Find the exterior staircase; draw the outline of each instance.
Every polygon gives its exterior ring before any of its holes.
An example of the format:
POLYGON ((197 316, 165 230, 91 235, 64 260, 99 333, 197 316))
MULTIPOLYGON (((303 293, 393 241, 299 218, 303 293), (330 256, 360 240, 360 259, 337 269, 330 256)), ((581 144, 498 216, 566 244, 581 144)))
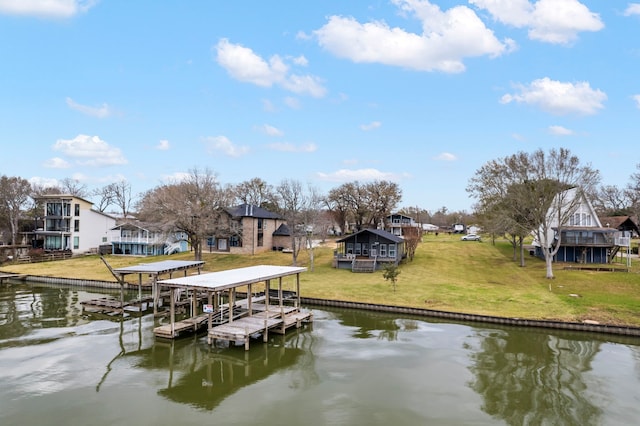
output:
POLYGON ((374 272, 376 268, 376 264, 375 260, 363 259, 354 259, 352 263, 352 272, 366 272, 370 273, 374 272))

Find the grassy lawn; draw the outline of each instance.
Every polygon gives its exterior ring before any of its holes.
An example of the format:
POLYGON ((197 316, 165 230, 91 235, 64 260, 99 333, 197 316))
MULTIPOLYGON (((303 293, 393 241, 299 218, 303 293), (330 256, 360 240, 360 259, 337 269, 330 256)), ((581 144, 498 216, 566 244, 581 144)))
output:
MULTIPOLYGON (((384 280, 381 271, 373 273, 354 273, 332 267, 333 247, 330 243, 315 250, 314 269, 301 274, 302 296, 415 307, 457 312, 519 318, 573 321, 592 320, 609 324, 640 326, 640 264, 633 258, 631 272, 600 272, 580 270, 565 270, 562 264, 554 264, 555 280, 546 280, 543 260, 528 256, 524 269, 512 259, 512 247, 503 239, 493 244, 487 240, 482 242, 460 241, 459 235, 425 235, 413 261, 402 264, 395 293, 390 282, 384 280)), ((62 261, 28 264, 4 265, 2 271, 37 275, 115 281, 98 256, 85 256, 62 261)), ((259 255, 204 254, 205 271, 215 271, 261 264, 291 265, 291 254, 270 251, 259 255)), ((162 260, 167 256, 141 258, 106 256, 107 262, 115 268, 162 260)), ((302 251, 299 258, 299 266, 310 267, 308 255, 302 251)), ((191 252, 172 256, 171 259, 193 260, 191 252)))

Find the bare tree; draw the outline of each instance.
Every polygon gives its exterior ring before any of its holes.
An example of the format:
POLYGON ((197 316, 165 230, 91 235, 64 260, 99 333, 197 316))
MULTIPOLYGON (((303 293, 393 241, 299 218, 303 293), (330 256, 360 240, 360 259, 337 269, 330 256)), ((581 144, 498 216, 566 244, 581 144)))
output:
POLYGON ((88 190, 86 185, 81 183, 79 180, 70 178, 65 178, 59 183, 58 187, 60 188, 60 193, 65 194, 69 194, 81 198, 87 198, 90 194, 88 190))
POLYGON ((325 204, 339 230, 340 235, 347 232, 351 209, 350 196, 348 193, 350 187, 346 185, 342 185, 338 187, 331 189, 325 199, 325 204))
POLYGON ((402 233, 408 258, 411 262, 413 260, 417 247, 421 241, 422 235, 422 228, 415 226, 402 226, 402 233))
POLYGON ((131 211, 132 203, 131 184, 127 180, 123 179, 119 181, 112 184, 113 203, 118 206, 123 217, 126 218, 130 215, 131 211))
POLYGON ((599 214, 603 216, 609 216, 628 215, 632 205, 629 191, 613 185, 604 185, 606 186, 601 186, 591 201, 594 207, 599 214))
POLYGON ((4 175, 0 177, 0 217, 5 217, 11 231, 11 244, 15 246, 18 242, 19 221, 22 211, 27 208, 32 190, 31 184, 25 179, 18 177, 8 177, 4 175))
POLYGON ((272 208, 276 203, 276 196, 274 188, 261 178, 256 177, 246 181, 244 181, 234 186, 233 190, 238 201, 241 204, 255 205, 261 207, 268 207, 272 208))
POLYGON ((306 247, 309 252, 312 271, 313 269, 314 255, 313 236, 316 223, 319 219, 321 211, 320 210, 321 198, 316 189, 309 185, 306 191, 300 181, 284 179, 276 189, 280 203, 279 209, 280 213, 286 220, 291 233, 292 255, 292 264, 297 265, 299 252, 302 247, 306 247))
POLYGON ((96 189, 90 194, 94 197, 97 197, 98 201, 94 204, 99 211, 104 212, 110 205, 114 204, 114 194, 113 183, 112 183, 96 189))
POLYGON ((224 211, 232 199, 231 195, 227 189, 221 186, 216 177, 210 170, 201 171, 194 168, 184 180, 161 186, 151 190, 144 194, 138 206, 139 218, 159 224, 166 233, 184 232, 187 236, 194 252, 195 260, 202 260, 203 239, 212 235, 237 234, 238 230, 233 228, 233 222, 224 211))
POLYGON ((481 204, 494 213, 499 211, 511 220, 510 227, 519 226, 518 231, 513 235, 521 235, 525 230, 533 232, 543 254, 546 265, 546 278, 553 278, 553 259, 560 247, 562 228, 566 225, 585 192, 592 192, 599 181, 599 173, 590 167, 581 165, 579 159, 564 148, 550 150, 548 154, 540 149, 530 154, 521 152, 503 159, 490 161, 477 172, 467 189, 479 199, 481 204))
POLYGON ((368 194, 367 198, 371 204, 371 215, 369 221, 369 226, 375 229, 383 225, 386 217, 390 215, 402 199, 402 192, 399 186, 395 182, 384 181, 376 181, 368 183, 365 187, 368 194))

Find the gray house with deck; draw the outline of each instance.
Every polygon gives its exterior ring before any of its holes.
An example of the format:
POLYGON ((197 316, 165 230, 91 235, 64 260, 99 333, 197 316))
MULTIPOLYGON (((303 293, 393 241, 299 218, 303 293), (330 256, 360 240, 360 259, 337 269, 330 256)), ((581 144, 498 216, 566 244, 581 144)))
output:
POLYGON ((402 259, 406 258, 404 239, 387 231, 378 229, 364 229, 356 233, 348 235, 341 239, 337 240, 337 247, 334 257, 334 267, 342 269, 349 269, 355 272, 372 272, 382 268, 388 264, 398 265, 402 259))

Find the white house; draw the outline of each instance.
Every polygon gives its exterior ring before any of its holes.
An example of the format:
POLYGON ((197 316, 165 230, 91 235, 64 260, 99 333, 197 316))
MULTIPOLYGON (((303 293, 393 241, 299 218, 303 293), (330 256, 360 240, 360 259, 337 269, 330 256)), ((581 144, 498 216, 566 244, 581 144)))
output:
POLYGON ((560 244, 554 260, 564 262, 593 263, 609 263, 621 246, 626 245, 623 233, 613 228, 603 227, 592 205, 579 188, 572 188, 555 195, 547 214, 547 230, 539 229, 541 240, 535 237, 533 243, 539 256, 543 247, 551 248, 560 244))
POLYGON ((93 209, 93 204, 89 201, 79 197, 67 194, 48 194, 39 196, 34 200, 42 206, 42 215, 37 222, 42 221, 44 227, 34 230, 34 245, 47 251, 69 250, 74 254, 97 251, 99 246, 108 243, 109 230, 116 225, 116 219, 109 215, 93 209))

